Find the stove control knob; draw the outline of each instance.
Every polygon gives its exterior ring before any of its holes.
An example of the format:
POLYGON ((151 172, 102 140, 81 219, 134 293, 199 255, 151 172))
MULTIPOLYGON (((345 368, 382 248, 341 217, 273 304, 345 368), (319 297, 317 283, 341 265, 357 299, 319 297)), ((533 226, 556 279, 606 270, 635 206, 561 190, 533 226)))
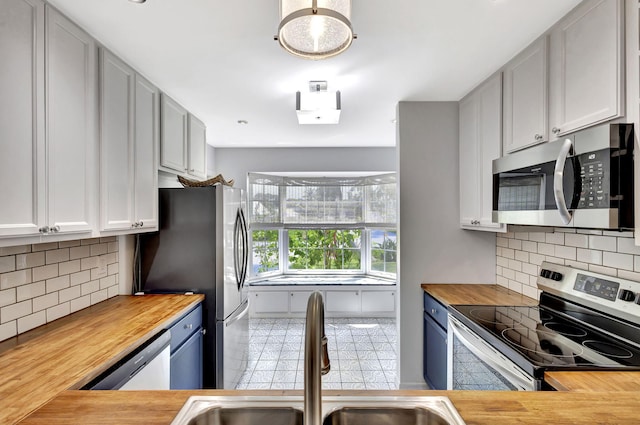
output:
POLYGON ((546 269, 541 269, 540 274, 540 276, 545 278, 549 278, 551 274, 551 271, 546 269))
POLYGON ((633 292, 629 290, 624 289, 620 291, 619 299, 620 299, 624 301, 630 302, 635 300, 636 294, 633 292))
POLYGON ((562 280, 563 275, 560 273, 556 272, 552 272, 550 278, 555 281, 559 281, 562 280))

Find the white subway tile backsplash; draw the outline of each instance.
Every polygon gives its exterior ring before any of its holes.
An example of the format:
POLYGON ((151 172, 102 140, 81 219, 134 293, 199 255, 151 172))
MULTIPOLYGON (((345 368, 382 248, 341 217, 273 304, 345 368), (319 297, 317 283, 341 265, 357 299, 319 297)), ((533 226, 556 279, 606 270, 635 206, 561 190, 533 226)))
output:
POLYGON ((35 312, 39 311, 44 310, 57 304, 58 304, 58 291, 53 293, 47 294, 33 299, 33 311, 35 312))
POLYGON ((633 271, 633 266, 634 260, 633 255, 625 254, 603 251, 603 265, 609 267, 626 270, 633 271))
POLYGON ((580 248, 588 248, 588 236, 583 234, 565 234, 565 245, 580 248))
POLYGON ((601 265, 602 263, 602 251, 583 249, 577 248, 577 255, 576 259, 581 262, 594 264, 601 265))
POLYGON ((4 273, 9 272, 16 270, 16 257, 14 256, 3 256, 5 257, 0 257, 0 273, 4 273))
POLYGON ((640 255, 640 246, 636 246, 634 238, 621 238, 623 237, 617 239, 617 251, 621 253, 631 254, 636 255, 640 255))
POLYGON ((600 236, 590 235, 589 238, 589 248, 594 249, 606 251, 611 251, 615 252, 617 248, 617 240, 615 237, 607 236, 600 236))
POLYGON ((69 261, 69 255, 70 251, 68 247, 61 249, 46 251, 46 264, 50 264, 64 262, 69 261))
POLYGON ((497 237, 496 282, 501 286, 507 287, 529 296, 539 296, 537 281, 541 263, 545 261, 617 277, 640 281, 640 246, 636 246, 633 232, 622 232, 587 229, 543 228, 529 226, 531 231, 527 232, 528 226, 510 226, 506 234, 497 237))
POLYGON ((17 269, 33 268, 34 267, 41 266, 45 265, 45 252, 34 252, 36 253, 22 254, 16 255, 16 265, 17 269))
POLYGON ((553 233, 546 233, 545 236, 545 242, 548 244, 560 245, 564 245, 565 241, 565 237, 564 233, 555 232, 553 233))
POLYGON ((555 255, 558 257, 565 259, 572 260, 576 260, 576 249, 575 247, 559 245, 555 247, 555 255))
POLYGON ((0 315, 2 323, 5 323, 9 321, 14 320, 18 318, 26 316, 32 313, 32 305, 31 300, 26 300, 28 301, 19 302, 0 308, 0 315))
POLYGON ((58 263, 49 265, 38 267, 33 268, 33 277, 34 281, 46 280, 58 276, 58 263))
POLYGON ((17 301, 16 294, 16 290, 15 288, 11 288, 9 289, 0 291, 0 307, 3 307, 8 305, 13 304, 17 301))
POLYGON ((17 254, 27 253, 31 252, 31 245, 21 245, 23 246, 5 247, 0 247, 0 256, 16 255, 17 254))
POLYGON ((22 333, 35 328, 42 325, 46 324, 46 315, 45 311, 41 311, 35 313, 28 316, 23 317, 17 320, 18 333, 22 333))
POLYGON ((554 256, 555 254, 555 245, 547 243, 539 243, 538 246, 538 253, 547 256, 554 256))
POLYGON ((44 295, 46 292, 46 286, 44 281, 37 282, 17 287, 17 302, 22 301, 44 295))
POLYGON ((30 283, 32 282, 32 276, 31 269, 21 270, 0 274, 0 290, 8 289, 11 288, 30 283))
POLYGON ((89 239, 0 248, 0 341, 7 339, 117 295, 119 291, 118 241, 116 237, 89 239))
POLYGON ((55 278, 46 280, 46 293, 56 292, 69 287, 70 285, 70 279, 69 275, 66 275, 55 278))
POLYGON ((71 314, 69 301, 49 308, 46 311, 46 318, 47 322, 50 322, 60 318, 71 314))
POLYGON ((3 324, 0 324, 0 341, 10 338, 11 338, 17 335, 17 321, 14 320, 3 324))
POLYGON ((70 260, 85 258, 89 257, 90 255, 90 246, 77 246, 79 247, 74 247, 70 248, 70 260))

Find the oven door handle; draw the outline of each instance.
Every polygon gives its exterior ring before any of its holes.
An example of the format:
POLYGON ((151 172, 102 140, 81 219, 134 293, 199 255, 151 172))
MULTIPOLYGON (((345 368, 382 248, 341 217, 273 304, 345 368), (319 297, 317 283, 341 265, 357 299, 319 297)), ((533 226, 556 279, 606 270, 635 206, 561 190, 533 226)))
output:
MULTIPOLYGON (((506 358, 498 351, 456 319, 449 314, 448 330, 453 332, 458 339, 463 343, 466 348, 483 361, 496 370, 511 382, 511 384, 520 390, 536 390, 536 383, 534 379, 521 370, 512 362, 506 358)), ((453 349, 453 346, 448 349, 453 349)))
POLYGON ((567 157, 572 149, 573 143, 570 138, 565 140, 561 148, 555 164, 554 179, 554 197, 556 205, 562 221, 565 225, 569 224, 572 218, 572 213, 568 210, 565 199, 563 181, 564 168, 566 163, 567 157))

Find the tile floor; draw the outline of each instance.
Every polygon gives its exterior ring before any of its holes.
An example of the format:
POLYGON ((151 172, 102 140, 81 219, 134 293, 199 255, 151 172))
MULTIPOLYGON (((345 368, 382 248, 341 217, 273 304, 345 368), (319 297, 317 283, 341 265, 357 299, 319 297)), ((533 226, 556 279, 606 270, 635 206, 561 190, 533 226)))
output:
MULTIPOLYGON (((322 377, 322 385, 324 389, 397 389, 396 378, 396 350, 397 338, 396 321, 392 318, 325 318, 325 331, 328 339, 331 368, 330 372, 322 377)), ((250 319, 250 342, 248 366, 236 389, 303 389, 304 351, 304 319, 270 318, 270 319, 250 319)))

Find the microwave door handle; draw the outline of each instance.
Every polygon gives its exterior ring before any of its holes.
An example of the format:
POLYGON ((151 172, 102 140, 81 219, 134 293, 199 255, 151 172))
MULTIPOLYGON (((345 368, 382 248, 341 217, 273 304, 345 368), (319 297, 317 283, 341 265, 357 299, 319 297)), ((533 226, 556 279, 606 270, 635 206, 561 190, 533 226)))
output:
POLYGON ((563 144, 555 164, 554 179, 554 196, 556 205, 562 221, 565 225, 569 224, 572 218, 572 214, 568 209, 565 200, 563 182, 563 177, 564 169, 568 154, 571 150, 573 144, 570 139, 566 139, 563 144))

